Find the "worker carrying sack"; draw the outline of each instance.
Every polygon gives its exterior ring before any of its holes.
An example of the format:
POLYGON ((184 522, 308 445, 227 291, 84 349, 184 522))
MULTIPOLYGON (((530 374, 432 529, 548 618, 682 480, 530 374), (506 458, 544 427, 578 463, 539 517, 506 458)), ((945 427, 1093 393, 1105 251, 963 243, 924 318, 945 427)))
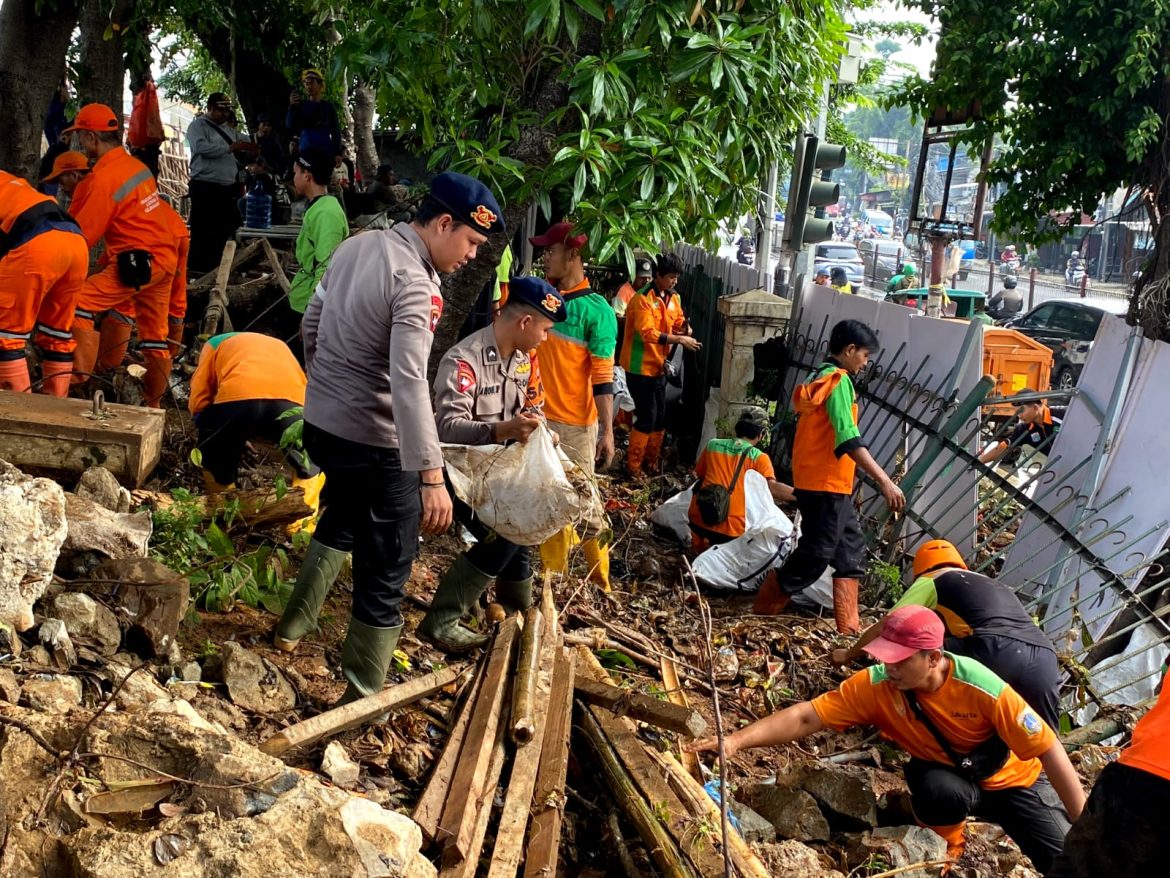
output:
POLYGON ((715 483, 698 486, 694 494, 696 505, 704 525, 708 527, 712 527, 725 523, 730 513, 731 497, 742 471, 751 445, 740 454, 730 485, 725 486, 715 483))

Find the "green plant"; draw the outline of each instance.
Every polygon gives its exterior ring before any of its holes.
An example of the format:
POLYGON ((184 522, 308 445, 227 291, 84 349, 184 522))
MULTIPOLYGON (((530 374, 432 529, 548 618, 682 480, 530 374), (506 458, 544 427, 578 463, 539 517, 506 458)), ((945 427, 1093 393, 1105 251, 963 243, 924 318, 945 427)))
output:
POLYGON ((901 598, 905 590, 902 579, 901 571, 899 567, 876 558, 871 560, 867 570, 866 587, 866 603, 873 605, 883 604, 891 605, 901 598))

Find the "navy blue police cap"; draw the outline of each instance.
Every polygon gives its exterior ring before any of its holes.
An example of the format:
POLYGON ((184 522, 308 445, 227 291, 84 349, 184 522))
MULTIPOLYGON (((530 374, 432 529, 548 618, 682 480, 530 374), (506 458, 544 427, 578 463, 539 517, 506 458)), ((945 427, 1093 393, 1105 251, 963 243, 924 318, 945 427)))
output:
POLYGON ((509 282, 508 302, 520 303, 530 307, 557 323, 562 322, 567 318, 567 314, 564 300, 560 292, 544 279, 535 277, 514 277, 509 282))
POLYGON ((452 214, 459 221, 484 234, 491 234, 506 231, 501 209, 494 196, 486 186, 470 176, 448 171, 438 175, 431 182, 430 195, 452 214))

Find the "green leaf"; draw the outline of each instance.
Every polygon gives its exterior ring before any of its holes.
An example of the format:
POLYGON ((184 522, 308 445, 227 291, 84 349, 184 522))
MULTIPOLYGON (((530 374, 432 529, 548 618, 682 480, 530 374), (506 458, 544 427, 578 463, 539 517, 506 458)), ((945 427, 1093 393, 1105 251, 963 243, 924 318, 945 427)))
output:
POLYGON ((596 649, 594 652, 602 666, 608 669, 623 669, 636 670, 637 667, 634 661, 626 654, 617 650, 611 649, 596 649))
POLYGON ((227 535, 218 525, 213 522, 207 528, 205 534, 209 547, 216 557, 223 558, 231 557, 235 555, 235 548, 233 543, 227 535))
POLYGON ((605 12, 600 3, 595 0, 573 0, 575 5, 591 17, 598 21, 604 22, 606 18, 605 12))

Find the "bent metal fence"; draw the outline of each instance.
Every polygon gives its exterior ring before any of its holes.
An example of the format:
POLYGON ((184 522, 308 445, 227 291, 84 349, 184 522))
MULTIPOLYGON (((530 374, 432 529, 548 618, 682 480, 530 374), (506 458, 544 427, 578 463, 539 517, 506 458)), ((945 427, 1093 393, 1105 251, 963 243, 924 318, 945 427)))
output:
POLYGON ((1155 455, 1142 447, 1160 433, 1156 419, 1170 407, 1170 390, 1153 377, 1170 369, 1170 346, 1140 340, 1123 322, 1110 318, 1103 324, 1077 390, 1033 394, 1064 414, 1063 428, 1034 451, 1007 443, 1014 425, 984 406, 995 380, 982 375, 982 329, 976 324, 926 318, 913 310, 809 285, 803 292, 783 349, 774 459, 782 469, 789 468, 793 418, 787 410, 792 388, 826 357, 829 333, 838 319, 857 318, 878 330, 881 346, 857 381, 860 426, 871 453, 883 468, 897 475, 908 500, 906 515, 892 519, 874 485, 864 476, 857 500, 873 557, 907 568, 914 551, 926 539, 945 538, 956 544, 974 569, 990 574, 1014 589, 1057 647, 1067 673, 1064 705, 1081 722, 1109 704, 1139 704, 1151 698, 1170 640, 1170 582, 1165 545, 1170 534, 1170 499, 1155 455), (1007 444, 997 461, 981 463, 980 452, 1007 444))

